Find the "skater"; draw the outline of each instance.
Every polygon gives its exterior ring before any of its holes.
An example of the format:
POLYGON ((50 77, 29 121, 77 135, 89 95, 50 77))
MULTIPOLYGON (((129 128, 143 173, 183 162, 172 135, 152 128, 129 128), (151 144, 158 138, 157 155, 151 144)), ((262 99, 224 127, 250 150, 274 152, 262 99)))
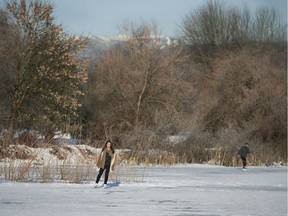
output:
POLYGON ((96 187, 100 186, 98 184, 102 175, 105 169, 104 187, 107 187, 107 183, 109 176, 109 172, 114 170, 115 162, 116 155, 111 142, 110 140, 106 141, 105 146, 103 147, 101 152, 97 160, 97 167, 100 168, 96 179, 96 183, 95 187, 96 187))
POLYGON ((245 145, 241 147, 239 151, 238 150, 238 155, 239 155, 242 161, 243 166, 243 170, 246 169, 247 163, 247 159, 246 159, 248 155, 250 152, 248 145, 248 143, 245 143, 245 145))

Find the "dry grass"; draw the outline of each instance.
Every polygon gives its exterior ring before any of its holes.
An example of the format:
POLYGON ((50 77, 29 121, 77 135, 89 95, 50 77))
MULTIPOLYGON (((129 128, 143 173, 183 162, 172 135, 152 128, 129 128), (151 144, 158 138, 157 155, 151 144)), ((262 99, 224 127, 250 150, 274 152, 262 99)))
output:
MULTIPOLYGON (((60 164, 47 163, 46 165, 35 165, 32 160, 25 160, 21 161, 17 160, 9 160, 3 161, 0 165, 0 176, 6 181, 13 181, 36 182, 40 182, 44 183, 49 182, 56 182, 79 183, 85 183, 93 181, 94 182, 98 173, 95 164, 81 164, 81 161, 76 161, 75 164, 68 163, 60 164)), ((144 178, 145 174, 145 168, 132 166, 128 165, 129 164, 116 166, 115 171, 111 172, 109 179, 114 182, 142 182, 144 178)))
POLYGON ((10 181, 30 181, 30 180, 32 177, 34 170, 33 164, 33 160, 25 160, 20 162, 15 160, 10 160, 1 164, 0 172, 0 176, 4 176, 4 179, 10 181))
POLYGON ((111 173, 110 171, 110 179, 115 182, 143 182, 144 180, 146 168, 145 166, 141 167, 137 166, 119 166, 111 173))

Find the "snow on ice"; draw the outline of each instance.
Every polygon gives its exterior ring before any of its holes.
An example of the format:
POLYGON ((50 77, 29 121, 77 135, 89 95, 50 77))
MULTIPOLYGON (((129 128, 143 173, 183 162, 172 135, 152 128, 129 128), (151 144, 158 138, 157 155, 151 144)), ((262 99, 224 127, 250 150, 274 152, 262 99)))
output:
MULTIPOLYGON (((191 216, 195 215, 218 216, 226 215, 249 216, 287 216, 287 167, 250 167, 245 171, 239 168, 204 165, 180 165, 167 167, 161 166, 150 166, 145 168, 145 175, 142 182, 108 182, 108 189, 93 187, 93 181, 81 184, 57 183, 41 183, 1 182, 0 187, 0 215, 11 216, 17 215, 26 216, 58 216, 73 215, 77 216, 98 215, 108 216, 115 215, 132 216, 141 215, 148 216, 174 215, 191 216)), ((135 169, 144 169, 139 166, 135 169)))
MULTIPOLYGON (((228 167, 196 164, 188 165, 162 166, 130 166, 125 162, 116 168, 114 176, 117 170, 126 171, 123 176, 133 173, 131 178, 113 178, 112 172, 108 188, 93 188, 96 175, 96 170, 92 173, 92 177, 78 184, 58 180, 48 183, 40 183, 32 179, 29 183, 4 181, 4 177, 0 175, 0 216, 12 216, 16 215, 27 216, 72 216, 85 216, 89 215, 106 216, 143 216, 164 216, 175 215, 198 216, 202 215, 211 216, 228 216, 232 215, 239 216, 287 216, 287 167, 276 166, 272 167, 249 167, 244 171, 239 167, 228 167)), ((33 158, 36 167, 51 164, 67 163, 72 164, 82 162, 84 166, 95 166, 95 157, 101 150, 85 145, 55 146, 44 148, 29 148, 18 144, 17 148, 12 146, 10 151, 22 152, 24 156, 33 158)), ((15 164, 20 164, 22 160, 16 160, 15 164)), ((1 166, 9 161, 5 159, 1 166)))

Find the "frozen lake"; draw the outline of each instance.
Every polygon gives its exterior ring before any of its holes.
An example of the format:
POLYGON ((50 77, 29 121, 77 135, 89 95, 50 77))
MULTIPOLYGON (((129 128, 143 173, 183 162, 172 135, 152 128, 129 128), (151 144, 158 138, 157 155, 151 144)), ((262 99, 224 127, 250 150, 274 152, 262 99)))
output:
POLYGON ((152 216, 172 215, 191 216, 195 215, 216 216, 228 215, 247 216, 287 216, 287 167, 250 167, 245 171, 239 168, 199 165, 182 165, 168 167, 158 166, 145 168, 144 182, 136 183, 121 182, 118 184, 110 182, 110 187, 106 189, 102 188, 94 189, 91 184, 41 183, 1 182, 0 187, 0 215, 7 216, 46 216, 50 215, 57 216, 73 215, 77 216, 96 215, 104 216, 117 215, 133 216, 137 215, 152 216))

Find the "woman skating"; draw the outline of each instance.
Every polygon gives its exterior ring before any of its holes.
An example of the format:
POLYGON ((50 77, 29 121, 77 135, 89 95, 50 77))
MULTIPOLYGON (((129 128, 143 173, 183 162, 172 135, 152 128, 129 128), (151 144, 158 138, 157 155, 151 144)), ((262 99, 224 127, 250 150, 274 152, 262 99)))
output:
POLYGON ((114 170, 116 155, 112 145, 111 141, 106 141, 105 145, 102 149, 100 156, 98 158, 97 163, 97 167, 100 168, 99 172, 96 179, 96 183, 95 187, 99 187, 99 185, 98 184, 103 173, 105 170, 104 187, 107 187, 107 183, 109 176, 109 172, 114 170))

